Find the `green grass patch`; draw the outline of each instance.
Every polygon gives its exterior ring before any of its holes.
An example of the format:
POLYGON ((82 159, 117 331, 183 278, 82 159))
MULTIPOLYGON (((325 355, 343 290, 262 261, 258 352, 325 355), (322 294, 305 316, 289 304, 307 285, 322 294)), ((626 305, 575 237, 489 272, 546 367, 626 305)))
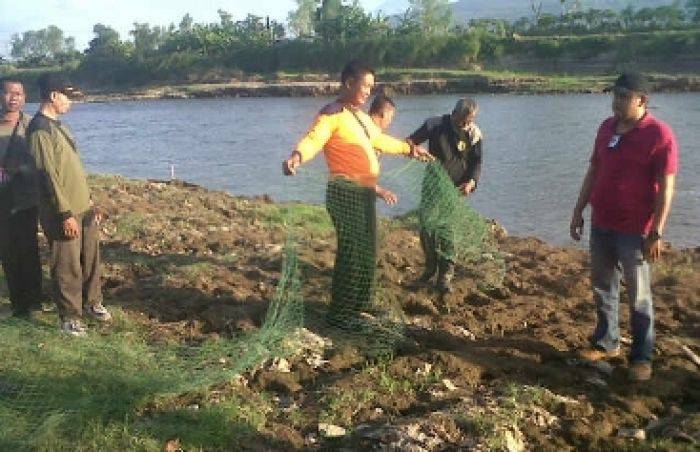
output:
POLYGON ((142 214, 130 212, 123 215, 116 221, 116 228, 117 234, 126 240, 131 240, 140 237, 145 233, 146 223, 146 219, 142 214))
POLYGON ((182 344, 170 342, 150 343, 148 331, 117 309, 113 310, 114 321, 108 326, 93 326, 86 338, 70 338, 59 332, 53 315, 43 317, 39 323, 11 319, 0 321, 0 349, 4 352, 0 364, 0 450, 161 450, 166 441, 177 439, 184 450, 231 450, 248 443, 265 421, 267 412, 260 401, 243 399, 234 392, 208 401, 206 391, 211 385, 231 381, 235 376, 270 357, 284 355, 293 345, 293 333, 301 324, 299 299, 273 300, 264 327, 250 335, 233 339, 211 339, 199 344, 182 344), (195 406, 190 405, 192 400, 203 400, 195 406))
POLYGON ((285 204, 261 204, 252 209, 250 214, 260 221, 289 228, 300 231, 302 238, 309 234, 318 235, 322 235, 330 233, 333 229, 332 222, 324 206, 300 203, 289 203, 285 204))

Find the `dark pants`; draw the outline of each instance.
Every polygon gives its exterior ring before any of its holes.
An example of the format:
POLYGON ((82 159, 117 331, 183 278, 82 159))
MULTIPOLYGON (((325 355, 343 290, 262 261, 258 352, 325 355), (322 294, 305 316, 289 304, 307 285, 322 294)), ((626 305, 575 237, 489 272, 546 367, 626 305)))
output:
POLYGON ((37 238, 38 227, 37 208, 29 208, 17 212, 13 214, 5 213, 0 214, 0 254, 9 292, 12 309, 15 314, 24 314, 32 310, 41 309, 41 293, 42 277, 37 238))
POLYGON ((80 233, 79 238, 68 239, 64 236, 60 219, 56 217, 42 218, 42 225, 49 241, 52 253, 51 262, 51 273, 53 294, 61 319, 65 320, 81 318, 84 306, 99 304, 102 302, 99 238, 99 228, 95 221, 94 213, 90 212, 75 217, 79 225, 80 233))
POLYGON ((438 267, 442 273, 454 265, 456 245, 456 225, 458 218, 454 218, 460 211, 455 203, 463 203, 461 196, 456 193, 455 185, 439 162, 433 162, 426 167, 421 190, 421 198, 419 206, 420 238, 426 264, 426 274, 433 274, 438 267))
POLYGON ((420 240, 425 259, 426 273, 434 274, 436 270, 440 270, 441 274, 447 271, 454 265, 455 257, 455 230, 445 223, 442 228, 436 229, 438 230, 421 228, 420 233, 420 240))
POLYGON ((337 250, 333 275, 330 306, 328 316, 330 322, 338 323, 356 316, 370 306, 372 300, 376 269, 377 237, 376 195, 374 189, 361 186, 345 179, 339 178, 328 183, 326 198, 326 205, 333 222, 337 235, 337 250))

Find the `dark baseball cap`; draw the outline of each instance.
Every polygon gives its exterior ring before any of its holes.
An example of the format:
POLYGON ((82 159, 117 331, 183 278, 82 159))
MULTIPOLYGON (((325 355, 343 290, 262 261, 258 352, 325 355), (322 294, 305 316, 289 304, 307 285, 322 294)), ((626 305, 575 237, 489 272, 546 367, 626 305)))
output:
POLYGON ((38 85, 42 99, 48 99, 52 92, 60 92, 70 97, 77 91, 72 84, 62 75, 58 73, 43 73, 38 79, 38 85))
POLYGON ((613 85, 605 89, 605 92, 609 92, 616 89, 624 89, 635 92, 640 93, 648 94, 650 90, 650 84, 648 78, 644 75, 640 73, 628 72, 630 73, 623 73, 618 77, 613 85))

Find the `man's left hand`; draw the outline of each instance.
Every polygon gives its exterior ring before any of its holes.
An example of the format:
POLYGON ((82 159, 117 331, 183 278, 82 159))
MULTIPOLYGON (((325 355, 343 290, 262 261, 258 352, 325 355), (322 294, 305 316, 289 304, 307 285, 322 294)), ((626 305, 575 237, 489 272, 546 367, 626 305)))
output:
POLYGON ((412 145, 410 153, 410 157, 416 159, 420 161, 425 162, 433 161, 436 158, 431 154, 424 147, 416 145, 412 145))
POLYGON ((663 242, 661 238, 655 237, 647 237, 644 241, 643 250, 644 256, 648 261, 653 263, 659 260, 661 256, 663 249, 663 242))
POLYGON ((460 192, 464 195, 469 195, 475 191, 476 185, 475 181, 471 178, 470 180, 460 185, 459 188, 460 192))

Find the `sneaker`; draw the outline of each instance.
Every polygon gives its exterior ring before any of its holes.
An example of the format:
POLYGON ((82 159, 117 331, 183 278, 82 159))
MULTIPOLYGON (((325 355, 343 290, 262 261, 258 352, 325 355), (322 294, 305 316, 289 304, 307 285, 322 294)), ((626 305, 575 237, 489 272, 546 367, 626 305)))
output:
POLYGON ((636 362, 631 364, 629 368, 628 375, 629 380, 638 382, 650 380, 652 375, 652 367, 650 362, 636 362))
POLYGON ((611 350, 607 350, 596 347, 581 350, 579 353, 580 358, 590 361, 597 361, 619 357, 620 353, 620 347, 611 350))
POLYGON ((112 317, 108 310, 100 303, 84 306, 83 310, 86 315, 95 319, 102 322, 106 322, 111 321, 112 317))
POLYGON ((451 293, 453 290, 452 281, 454 277, 454 264, 451 262, 441 262, 439 266, 439 272, 438 281, 436 286, 439 292, 443 294, 451 293))
POLYGON ((85 327, 77 320, 66 320, 61 322, 60 328, 62 332, 68 335, 75 337, 85 337, 87 334, 85 327))

